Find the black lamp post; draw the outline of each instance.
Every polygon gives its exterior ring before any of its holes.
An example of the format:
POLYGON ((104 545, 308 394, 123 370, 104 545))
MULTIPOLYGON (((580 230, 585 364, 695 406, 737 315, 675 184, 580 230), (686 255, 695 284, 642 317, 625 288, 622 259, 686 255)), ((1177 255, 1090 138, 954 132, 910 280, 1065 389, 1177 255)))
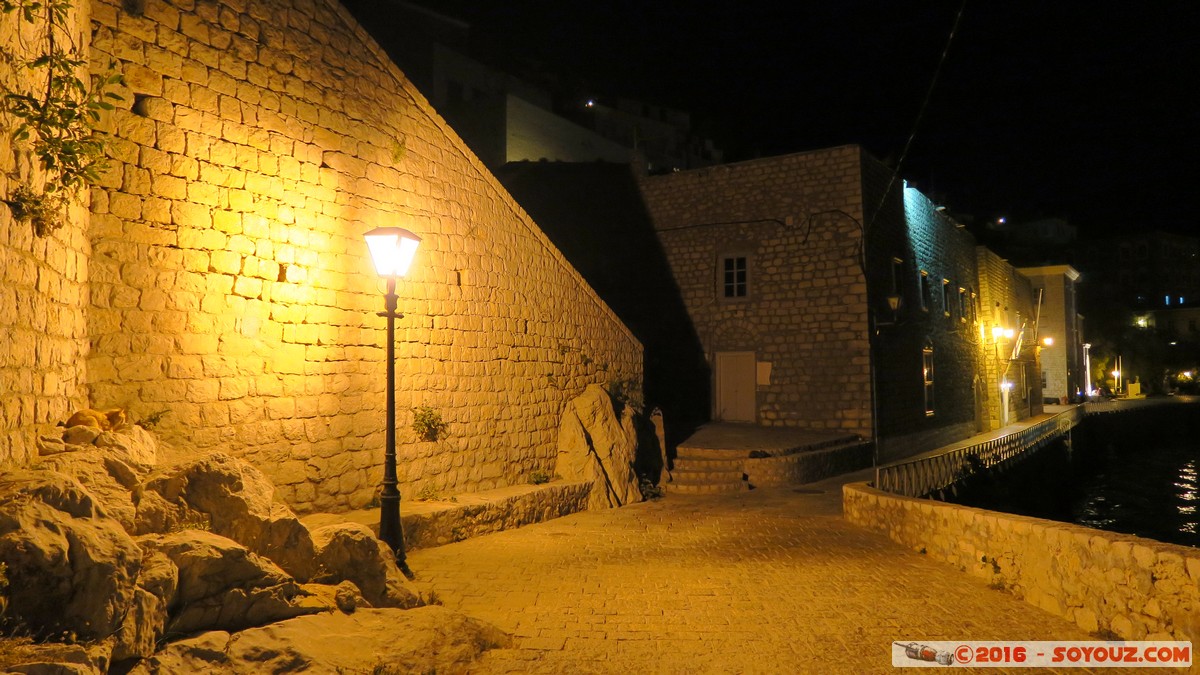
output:
POLYGON ((400 499, 396 466, 395 345, 395 319, 404 316, 397 311, 396 281, 407 273, 420 240, 415 234, 397 227, 378 227, 364 234, 378 274, 386 279, 385 311, 378 314, 387 318, 386 370, 387 374, 386 407, 387 411, 385 442, 385 459, 383 480, 381 485, 379 538, 394 552, 397 565, 408 579, 414 576, 407 564, 399 509, 400 499))

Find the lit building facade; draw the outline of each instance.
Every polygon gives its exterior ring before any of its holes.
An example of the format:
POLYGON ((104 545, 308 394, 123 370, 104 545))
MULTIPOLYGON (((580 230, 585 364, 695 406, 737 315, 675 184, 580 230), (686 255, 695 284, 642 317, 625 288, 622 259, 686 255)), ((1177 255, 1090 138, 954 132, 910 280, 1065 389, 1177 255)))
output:
POLYGON ((1083 350, 1082 319, 1078 310, 1076 285, 1080 278, 1080 273, 1069 265, 1017 268, 1031 282, 1036 302, 1037 329, 1036 342, 1040 350, 1041 379, 1044 399, 1048 402, 1060 403, 1077 402, 1085 392, 1087 386, 1083 363, 1083 350))

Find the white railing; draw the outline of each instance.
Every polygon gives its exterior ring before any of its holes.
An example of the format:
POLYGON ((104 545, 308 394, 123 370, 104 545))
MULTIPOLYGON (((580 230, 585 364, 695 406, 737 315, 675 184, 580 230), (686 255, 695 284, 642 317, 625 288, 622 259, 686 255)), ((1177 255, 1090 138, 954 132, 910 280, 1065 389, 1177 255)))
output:
POLYGON ((1078 406, 1021 430, 980 443, 956 448, 929 456, 896 462, 877 468, 874 486, 885 491, 911 497, 923 497, 952 486, 956 481, 981 469, 1000 466, 1028 452, 1036 451, 1051 441, 1068 433, 1083 417, 1082 408, 1078 406))

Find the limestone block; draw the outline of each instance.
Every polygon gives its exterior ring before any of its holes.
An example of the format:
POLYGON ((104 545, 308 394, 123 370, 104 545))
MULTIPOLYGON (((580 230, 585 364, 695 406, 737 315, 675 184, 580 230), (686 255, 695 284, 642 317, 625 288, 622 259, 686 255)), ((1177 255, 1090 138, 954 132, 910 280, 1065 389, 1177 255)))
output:
POLYGON ((168 610, 178 585, 178 567, 161 551, 148 547, 143 549, 142 567, 139 575, 133 603, 117 634, 112 657, 117 661, 133 658, 145 658, 154 654, 158 642, 163 636, 168 618, 168 610))
POLYGON ((163 533, 188 522, 209 521, 213 532, 230 538, 274 562, 300 581, 307 581, 314 571, 314 550, 311 536, 289 508, 273 501, 274 487, 260 471, 244 461, 219 453, 214 453, 153 473, 142 485, 138 496, 136 532, 141 533, 163 533))
POLYGON ((405 584, 404 578, 398 569, 392 552, 365 526, 354 523, 337 523, 314 529, 312 535, 317 554, 318 572, 314 578, 316 582, 334 584, 346 581, 353 582, 361 591, 364 598, 373 606, 410 608, 421 604, 419 599, 405 584))
POLYGON ((8 565, 7 617, 43 636, 71 631, 84 640, 102 640, 116 631, 133 601, 135 583, 143 553, 116 520, 106 517, 90 493, 74 478, 49 470, 19 470, 0 473, 0 557, 8 565))
POLYGON ((594 481, 590 508, 605 508, 624 505, 641 499, 636 475, 633 469, 637 438, 631 411, 627 410, 619 422, 613 408, 612 400, 604 389, 597 385, 590 385, 581 395, 568 404, 559 427, 558 450, 555 472, 567 481, 594 481))
POLYGON ((441 607, 432 606, 411 610, 383 609, 362 609, 350 614, 336 612, 317 614, 240 632, 235 639, 229 633, 216 631, 173 643, 149 660, 148 672, 201 672, 223 675, 251 672, 380 672, 390 670, 398 672, 469 672, 480 655, 487 650, 509 646, 512 639, 494 626, 441 607))
POLYGON ((139 540, 142 546, 165 555, 178 568, 178 583, 170 603, 170 615, 165 630, 166 634, 184 634, 213 629, 235 630, 262 625, 313 612, 310 608, 296 607, 291 601, 300 592, 295 582, 273 563, 251 552, 236 542, 212 533, 196 530, 185 530, 167 535, 144 537, 139 540))

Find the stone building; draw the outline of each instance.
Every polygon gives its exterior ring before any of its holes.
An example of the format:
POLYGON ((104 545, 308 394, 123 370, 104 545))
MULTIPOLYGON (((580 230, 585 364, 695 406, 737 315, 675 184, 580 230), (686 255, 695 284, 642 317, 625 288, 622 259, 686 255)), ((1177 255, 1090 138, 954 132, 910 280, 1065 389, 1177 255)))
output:
POLYGON ((1043 400, 1039 360, 1040 355, 1037 299, 1031 281, 994 252, 984 247, 977 247, 980 294, 979 334, 984 353, 983 377, 980 381, 989 429, 999 428, 1042 412, 1043 400))
POLYGON ((989 392, 979 377, 983 365, 978 313, 979 287, 973 238, 927 199, 855 145, 642 178, 640 187, 648 212, 711 369, 711 417, 716 420, 848 432, 877 440, 881 459, 900 457, 956 440, 987 426, 984 413, 989 392))
POLYGON ((1083 359, 1083 343, 1082 318, 1079 314, 1076 285, 1080 278, 1080 273, 1068 264, 1037 267, 1022 267, 1017 270, 1031 282, 1035 298, 1040 305, 1035 312, 1037 319, 1037 341, 1040 347, 1041 383, 1045 402, 1061 403, 1077 402, 1086 389, 1083 359))
MULTIPOLYGON (((37 433, 83 404, 126 407, 132 420, 161 415, 158 431, 183 452, 229 450, 262 468, 297 511, 362 507, 372 500, 381 475, 384 418, 384 331, 382 282, 375 276, 361 234, 378 225, 401 225, 423 237, 416 264, 398 288, 399 460, 402 491, 464 492, 526 482, 531 471, 553 471, 557 425, 565 403, 591 383, 630 382, 641 388, 642 346, 344 8, 333 0, 183 0, 142 3, 79 0, 85 17, 78 40, 99 69, 113 61, 127 84, 122 105, 104 120, 112 163, 90 195, 90 211, 78 210, 65 228, 39 238, 0 208, 0 326, 7 346, 0 358, 0 461, 21 464, 32 459, 37 433), (443 440, 419 443, 407 430, 411 407, 435 408, 449 426, 443 440)), ((1 187, 10 191, 26 174, 4 134, 1 187)))

